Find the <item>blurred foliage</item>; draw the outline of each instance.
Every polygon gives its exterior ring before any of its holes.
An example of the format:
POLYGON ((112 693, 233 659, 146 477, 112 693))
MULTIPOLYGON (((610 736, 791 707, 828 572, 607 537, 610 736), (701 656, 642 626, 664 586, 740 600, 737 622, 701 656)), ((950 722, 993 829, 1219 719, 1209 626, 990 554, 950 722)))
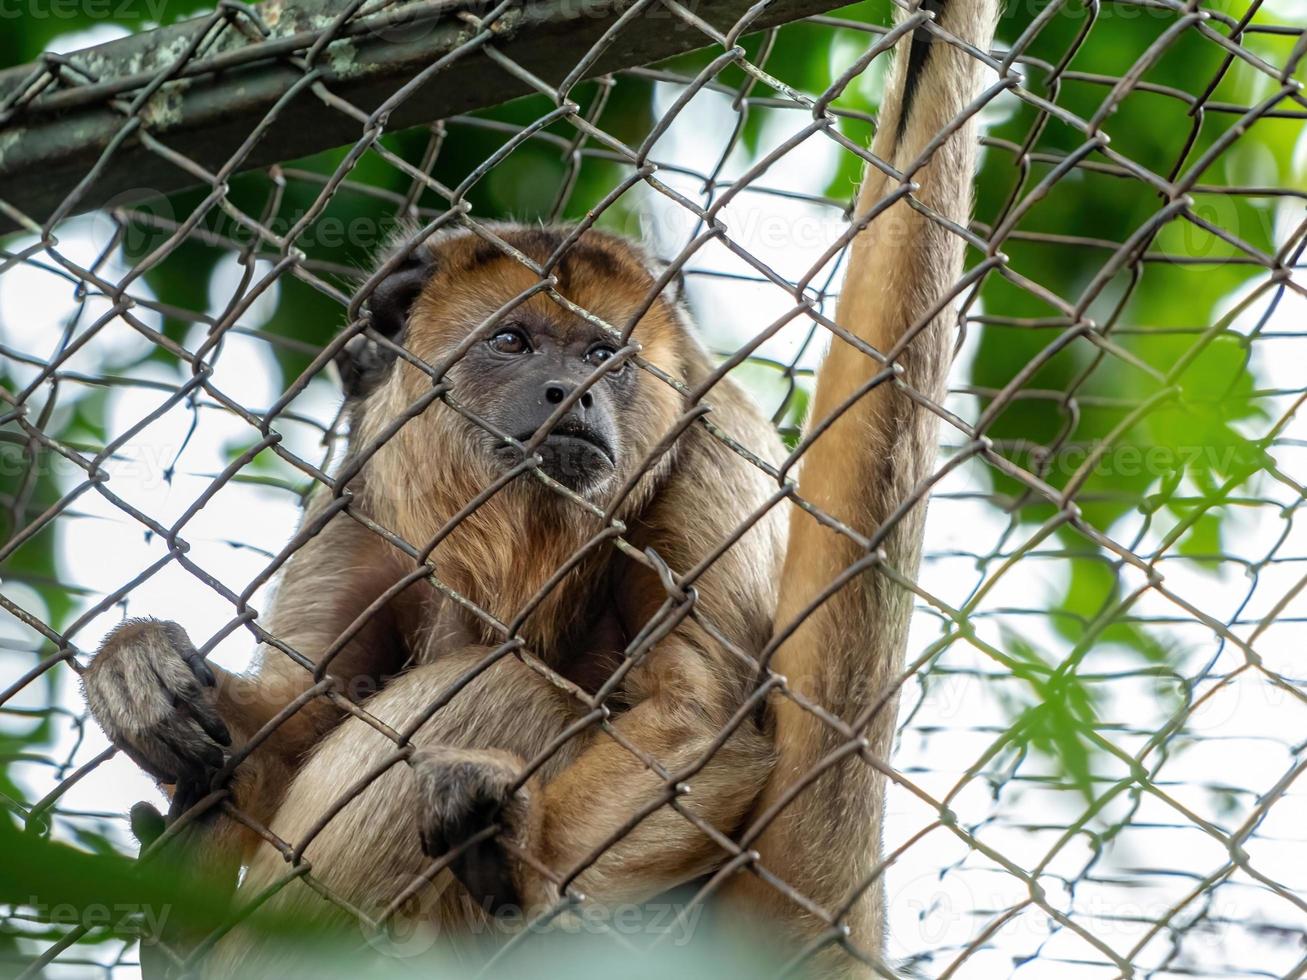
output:
MULTIPOLYGON (((483 954, 461 946, 457 955, 435 937, 415 932, 411 924, 396 921, 384 933, 342 920, 343 914, 320 921, 275 916, 265 908, 242 920, 241 928, 276 948, 281 977, 316 980, 480 975, 492 978, 595 978, 619 975, 637 980, 675 975, 706 980, 741 980, 762 975, 775 961, 764 939, 745 945, 711 939, 687 946, 685 940, 701 925, 698 917, 641 957, 632 957, 627 946, 602 931, 601 920, 565 920, 550 929, 540 925, 528 951, 481 964, 473 957, 492 956, 498 947, 490 943, 483 954)), ((145 863, 114 853, 91 853, 23 831, 0 809, 0 896, 0 904, 25 907, 29 918, 10 921, 0 935, 0 976, 16 975, 23 962, 17 940, 36 940, 44 947, 78 929, 80 945, 133 942, 162 930, 165 937, 208 932, 214 923, 235 918, 231 904, 220 897, 224 890, 198 876, 195 868, 166 848, 145 863)), ((667 928, 665 908, 653 907, 638 921, 633 907, 622 920, 631 933, 667 928)), ((142 961, 167 962, 150 941, 141 943, 142 961)))
MULTIPOLYGON (((1096 284, 1116 247, 1143 228, 1164 203, 1148 184, 1104 170, 1079 169, 1061 178, 1021 220, 1019 233, 1003 245, 1012 269, 1068 303, 1102 331, 1113 351, 1080 338, 1067 343, 1063 311, 999 275, 988 276, 979 306, 986 319, 962 382, 976 392, 981 411, 1004 402, 983 432, 1005 454, 1059 492, 1072 488, 1084 524, 1110 539, 1127 523, 1160 531, 1180 554, 1213 568, 1229 540, 1228 500, 1254 491, 1268 460, 1265 448, 1246 433, 1265 429, 1247 335, 1222 318, 1239 291, 1265 272, 1238 250, 1197 223, 1176 220, 1140 240, 1144 251, 1174 258, 1126 268, 1096 284), (1137 452, 1149 465, 1124 466, 1123 451, 1137 452), (1095 465, 1100 452, 1117 465, 1095 465), (1017 397, 999 398, 1015 382, 1017 397)), ((1048 596, 1049 620, 1071 652, 1055 657, 1009 630, 991 653, 999 667, 1024 684, 1024 696, 1009 698, 1012 724, 999 740, 1018 753, 1030 749, 1053 761, 1067 789, 1092 797, 1097 695, 1076 669, 1092 649, 1107 644, 1154 665, 1173 657, 1164 639, 1122 619, 1129 605, 1117 556, 1061 518, 1059 507, 993 467, 987 471, 996 500, 1011 514, 1015 546, 1048 521, 1070 571, 1063 593, 1048 596)), ((1197 93, 1216 80, 1214 100, 1247 107, 1267 96, 1265 78, 1242 64, 1228 65, 1220 47, 1189 30, 1144 73, 1154 90, 1130 93, 1105 125, 1115 151, 1166 179, 1185 172, 1241 119, 1236 112, 1194 111, 1161 89, 1197 93)), ((1171 15, 1105 6, 1069 66, 1076 75, 1050 87, 1045 66, 1057 63, 1086 26, 1089 5, 1074 2, 1045 25, 1028 50, 1027 85, 1083 119, 1093 115, 1113 84, 1172 23, 1171 15)), ((567 150, 576 132, 561 122, 499 163, 469 193, 476 216, 552 220, 581 218, 624 176, 618 165, 588 156, 574 174, 567 150)), ((1307 187, 1293 160, 1302 125, 1293 119, 1264 118, 1205 172, 1192 194, 1198 215, 1264 255, 1276 252, 1274 202, 1220 192, 1221 186, 1307 187)), ((524 98, 440 128, 388 135, 384 145, 407 160, 420 160, 432 140, 442 140, 434 178, 453 187, 503 145, 509 133, 552 108, 541 98, 524 98)), ((30 834, 20 842, 9 820, 0 817, 0 852, 40 856, 38 864, 4 862, 3 899, 47 885, 75 897, 77 881, 126 882, 131 868, 109 854, 79 854, 30 834)), ((802 92, 819 93, 832 84, 867 43, 862 32, 804 23, 782 28, 766 51, 766 71, 802 92)), ((342 321, 338 301, 299 278, 281 278, 278 306, 262 332, 273 339, 281 378, 289 386, 342 321)), ((1014 153, 1038 119, 1035 107, 1009 101, 1010 113, 990 120, 975 220, 992 227, 1049 171, 1046 159, 1023 172, 1014 153)), ((9 427, 0 436, 0 542, 67 491, 46 470, 22 465, 34 450, 9 427)), ((31 62, 61 36, 109 23, 140 30, 155 13, 141 3, 122 3, 111 18, 63 7, 65 16, 11 18, 0 32, 0 64, 31 62)), ((210 275, 225 252, 191 240, 145 278, 158 299, 182 312, 208 309, 210 275)), ((623 75, 615 85, 587 82, 575 93, 585 111, 607 97, 598 124, 629 145, 638 145, 654 121, 652 82, 623 75)), ((12 554, 3 571, 7 580, 31 584, 45 605, 46 621, 59 629, 79 603, 57 584, 55 523, 12 554)), ((263 215, 274 201, 281 231, 312 205, 320 186, 303 178, 275 185, 262 174, 233 179, 230 200, 248 215, 263 215)), ((342 292, 380 244, 379 236, 312 234, 300 243, 342 292)), ((884 59, 836 100, 842 133, 865 143, 879 98, 884 59)), ((23 801, 9 764, 48 745, 54 718, 35 715, 18 736, 0 735, 0 795, 23 801)), ((63 417, 58 435, 71 445, 103 445, 104 390, 91 390, 63 417)), ((375 227, 380 198, 346 189, 323 212, 338 228, 375 227)), ((410 193, 410 180, 375 154, 368 154, 349 176, 391 197, 410 193)), ((1053 119, 1041 130, 1035 151, 1060 156, 1081 147, 1084 134, 1053 119)), ((862 166, 848 153, 824 192, 850 201, 862 166)), ((1245 42, 1273 64, 1283 63, 1294 38, 1261 33, 1245 42)), ((772 110, 754 106, 742 122, 742 144, 757 153, 772 110)), ((331 175, 346 155, 341 149, 284 165, 287 171, 331 175)), ((886 22, 888 0, 869 0, 836 13, 847 20, 886 22)), ((1000 29, 1001 42, 1012 42, 1031 22, 1029 5, 1013 4, 1000 29)), ((600 219, 600 225, 627 232, 635 226, 629 194, 600 219)), ((139 258, 160 242, 158 230, 142 227, 129 240, 127 260, 139 258)), ((668 68, 691 75, 712 59, 700 51, 670 61, 668 68)), ((181 315, 164 320, 164 333, 182 343, 195 324, 181 315)), ((183 18, 204 5, 174 1, 161 6, 165 23, 183 18)), ((226 235, 241 231, 217 209, 201 227, 226 235)), ((173 213, 187 215, 202 197, 195 191, 172 199, 173 213)), ((1208 0, 1207 7, 1240 16, 1246 5, 1236 0, 1208 0)), ((286 478, 261 457, 249 479, 286 478)), ((789 406, 790 421, 802 415, 807 398, 800 389, 789 406)), ((746 77, 733 66, 719 80, 738 87, 746 77)), ((426 189, 417 201, 434 209, 443 202, 426 189)), ((745 40, 750 57, 762 57, 763 40, 745 40)), ((0 383, 15 388, 0 358, 0 383)), ((87 838, 90 851, 112 850, 87 838)), ((171 364, 161 349, 147 356, 171 364)))

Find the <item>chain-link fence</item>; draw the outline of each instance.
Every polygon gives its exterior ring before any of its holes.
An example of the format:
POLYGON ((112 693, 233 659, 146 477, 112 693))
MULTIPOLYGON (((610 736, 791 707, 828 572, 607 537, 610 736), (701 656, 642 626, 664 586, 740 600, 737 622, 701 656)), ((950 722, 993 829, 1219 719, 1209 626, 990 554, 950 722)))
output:
MULTIPOLYGON (((346 416, 332 363, 349 339, 371 329, 359 285, 388 241, 459 227, 532 274, 530 288, 628 339, 624 326, 572 305, 551 266, 577 239, 562 232, 542 255, 527 254, 492 218, 574 223, 638 237, 659 263, 656 289, 684 295, 705 345, 767 412, 793 452, 844 274, 848 219, 885 87, 893 4, 869 1, 839 10, 804 0, 466 5, 437 0, 249 5, 225 0, 213 14, 0 73, 0 530, 2 791, 26 837, 13 835, 0 952, 23 975, 130 975, 149 915, 81 891, 61 911, 22 876, 29 847, 38 881, 73 880, 77 855, 135 854, 125 812, 158 790, 89 720, 77 681, 105 634, 126 615, 178 620, 212 663, 241 671, 257 645, 310 673, 314 665, 261 620, 277 573, 313 536, 293 532, 312 489, 342 503, 346 416)), ((887 789, 883 878, 892 969, 934 976, 1307 976, 1307 801, 1301 785, 1307 718, 1302 652, 1307 541, 1298 513, 1307 479, 1307 294, 1302 281, 1307 203, 1307 30, 1298 0, 1055 0, 1010 3, 986 66, 977 215, 970 228, 958 343, 942 430, 887 789)), ((513 658, 580 705, 568 738, 602 737, 639 757, 688 820, 681 783, 695 780, 622 739, 620 686, 582 683, 528 648, 521 626, 541 599, 505 619, 444 582, 431 540, 411 541, 343 502, 340 513, 408 558, 408 569, 496 637, 473 675, 513 658)), ((597 521, 592 536, 544 573, 551 588, 588 555, 619 553, 661 577, 669 601, 621 645, 638 661, 668 621, 691 614, 683 569, 632 543, 623 522, 546 475, 530 452, 511 475, 539 482, 597 521)), ((779 508, 816 510, 796 494, 791 470, 715 425, 712 401, 621 346, 631 365, 682 399, 668 442, 699 430, 767 477, 779 508)), ((369 937, 431 882, 421 877, 386 909, 355 908, 294 841, 247 817, 285 866, 273 890, 298 889, 361 920, 369 937)), ((631 958, 689 940, 722 875, 676 900, 666 926, 609 914, 599 931, 631 958)), ((328 822, 412 750, 407 737, 319 677, 283 713, 326 699, 390 739, 362 779, 331 786, 328 822)), ((830 925, 821 942, 842 942, 838 909, 819 909, 754 859, 745 827, 717 841, 717 866, 758 876, 830 925)), ((842 724, 757 662, 757 686, 740 712, 779 697, 842 724)), ((399 350, 431 383, 405 422, 438 400, 459 411, 446 370, 399 350)), ((461 500, 463 521, 509 480, 461 500)), ((567 903, 572 868, 548 868, 567 903)), ((234 808, 220 787, 195 808, 234 808)), ((531 931, 517 929, 508 945, 529 951, 531 931)))

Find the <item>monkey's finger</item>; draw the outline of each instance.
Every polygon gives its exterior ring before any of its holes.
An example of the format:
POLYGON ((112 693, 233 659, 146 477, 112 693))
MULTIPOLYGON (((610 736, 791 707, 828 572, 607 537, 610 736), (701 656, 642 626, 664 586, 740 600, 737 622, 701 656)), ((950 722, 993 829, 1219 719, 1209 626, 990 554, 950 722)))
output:
POLYGON ((198 651, 191 647, 181 653, 182 658, 199 681, 206 686, 211 687, 216 686, 216 677, 207 661, 198 651))
POLYGON ((168 818, 169 822, 175 821, 208 794, 208 787, 207 780, 202 780, 190 777, 184 777, 177 782, 172 798, 168 818))
POLYGON ((419 834, 422 851, 428 856, 434 859, 438 859, 444 856, 450 849, 450 843, 443 833, 439 832, 435 827, 425 825, 419 827, 419 834))
POLYGON ((195 723, 178 719, 175 723, 162 728, 158 733, 159 739, 180 759, 187 764, 177 775, 183 778, 190 774, 185 770, 205 770, 216 771, 223 766, 225 759, 222 750, 209 739, 195 723))
MULTIPOLYGON (((182 671, 172 662, 160 665, 146 664, 157 682, 155 698, 163 698, 174 713, 184 711, 191 704, 204 701, 204 693, 198 681, 189 670, 182 671)), ((155 723, 164 728, 169 722, 164 721, 155 723)))
POLYGON ((203 697, 182 702, 182 707, 209 737, 222 746, 230 746, 232 741, 229 729, 221 717, 209 703, 203 697))
POLYGON ((209 737, 221 745, 226 746, 231 744, 231 736, 223 720, 211 706, 204 690, 194 677, 188 675, 178 681, 175 688, 164 687, 174 709, 194 720, 209 737))

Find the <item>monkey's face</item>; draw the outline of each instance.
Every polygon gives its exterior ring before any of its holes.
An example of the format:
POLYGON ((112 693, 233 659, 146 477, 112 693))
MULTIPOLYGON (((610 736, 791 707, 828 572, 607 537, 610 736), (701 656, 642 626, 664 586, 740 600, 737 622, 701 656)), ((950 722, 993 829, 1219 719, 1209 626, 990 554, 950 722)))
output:
MULTIPOLYGON (((641 255, 623 239, 587 232, 552 269, 559 294, 594 317, 580 315, 539 290, 539 275, 473 234, 462 233, 421 248, 374 292, 371 302, 374 330, 395 336, 402 347, 439 370, 449 387, 447 399, 433 401, 387 442, 382 453, 412 480, 414 464, 429 458, 428 485, 465 500, 527 460, 524 451, 540 458, 539 471, 575 492, 599 503, 632 473, 676 422, 681 397, 665 382, 630 361, 634 352, 674 377, 683 377, 691 341, 672 307, 658 300, 640 317, 627 348, 595 319, 621 328, 643 307, 654 280, 641 255)), ((386 425, 432 389, 433 376, 408 362, 368 364, 357 345, 341 372, 365 394, 364 413, 370 429, 386 425)), ((561 232, 500 226, 496 233, 543 266, 564 236, 561 232)), ((547 488, 525 472, 509 492, 538 494, 547 488)))
POLYGON ((638 400, 639 372, 624 363, 613 362, 619 346, 600 328, 584 321, 566 323, 561 310, 553 317, 535 312, 512 315, 488 329, 482 341, 473 345, 451 372, 455 392, 474 413, 488 423, 492 432, 474 424, 474 436, 485 452, 507 468, 521 464, 524 451, 496 437, 494 430, 509 436, 541 456, 541 471, 578 493, 591 493, 607 486, 627 454, 619 417, 622 408, 638 400))

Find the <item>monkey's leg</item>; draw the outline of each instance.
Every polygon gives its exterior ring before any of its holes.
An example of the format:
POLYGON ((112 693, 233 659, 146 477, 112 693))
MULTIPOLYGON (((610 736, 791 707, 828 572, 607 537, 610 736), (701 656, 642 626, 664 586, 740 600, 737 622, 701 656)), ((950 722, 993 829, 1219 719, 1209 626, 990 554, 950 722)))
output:
POLYGON ((719 746, 728 718, 697 714, 689 697, 672 693, 645 700, 611 723, 621 739, 600 731, 578 759, 544 787, 536 851, 550 868, 569 876, 578 870, 577 888, 591 900, 608 904, 641 903, 717 868, 730 855, 699 822, 731 838, 765 782, 774 759, 772 745, 748 720, 719 746), (613 836, 656 801, 664 801, 614 840, 613 836), (663 773, 649 766, 628 744, 657 762, 663 773), (674 797, 683 813, 669 805, 674 797), (693 769, 687 778, 677 776, 693 769))
MULTIPOLYGON (((557 764, 541 773, 543 788, 532 784, 525 799, 499 813, 498 820, 540 863, 565 879, 575 878, 578 890, 590 901, 610 905, 644 902, 718 867, 729 854, 713 837, 732 835, 766 779, 772 762, 772 746, 748 719, 726 738, 731 713, 717 705, 719 691, 701 650, 672 641, 631 674, 629 687, 647 697, 609 722, 610 732, 595 727, 574 737, 569 746, 575 758, 552 760, 557 764), (668 804, 677 797, 679 809, 668 804)), ((528 914, 545 912, 557 895, 552 883, 541 882, 528 866, 510 865, 517 893, 528 914)))
MULTIPOLYGON (((401 674, 364 704, 367 711, 394 729, 402 729, 463 681, 467 683, 415 733, 413 766, 399 759, 381 774, 374 773, 379 762, 396 753, 395 743, 359 718, 346 720, 313 750, 296 775, 271 823, 271 830, 293 847, 302 844, 325 813, 361 784, 365 783, 309 842, 303 853, 315 882, 370 915, 379 915, 431 863, 422 850, 422 835, 434 842, 439 832, 429 807, 431 782, 423 780, 424 761, 468 762, 467 778, 450 781, 436 802, 456 837, 458 820, 471 827, 470 814, 487 826, 495 814, 484 809, 486 785, 503 786, 496 777, 511 770, 513 779, 577 717, 569 697, 513 657, 501 658, 467 680, 467 675, 488 660, 489 648, 468 647, 401 674), (477 773, 489 773, 490 783, 480 782, 477 773)), ((258 976, 264 968, 273 973, 270 950, 259 945, 250 930, 237 929, 216 945, 207 971, 213 975, 258 976)), ((349 926, 346 915, 299 879, 290 881, 266 902, 264 909, 305 921, 338 919, 349 926)), ((441 893, 433 913, 455 934, 459 924, 482 914, 478 904, 445 873, 434 884, 441 893)), ((268 845, 257 849, 238 896, 256 896, 289 871, 284 857, 268 845)), ((574 751, 565 745, 538 774, 543 779, 569 760, 574 751)))

